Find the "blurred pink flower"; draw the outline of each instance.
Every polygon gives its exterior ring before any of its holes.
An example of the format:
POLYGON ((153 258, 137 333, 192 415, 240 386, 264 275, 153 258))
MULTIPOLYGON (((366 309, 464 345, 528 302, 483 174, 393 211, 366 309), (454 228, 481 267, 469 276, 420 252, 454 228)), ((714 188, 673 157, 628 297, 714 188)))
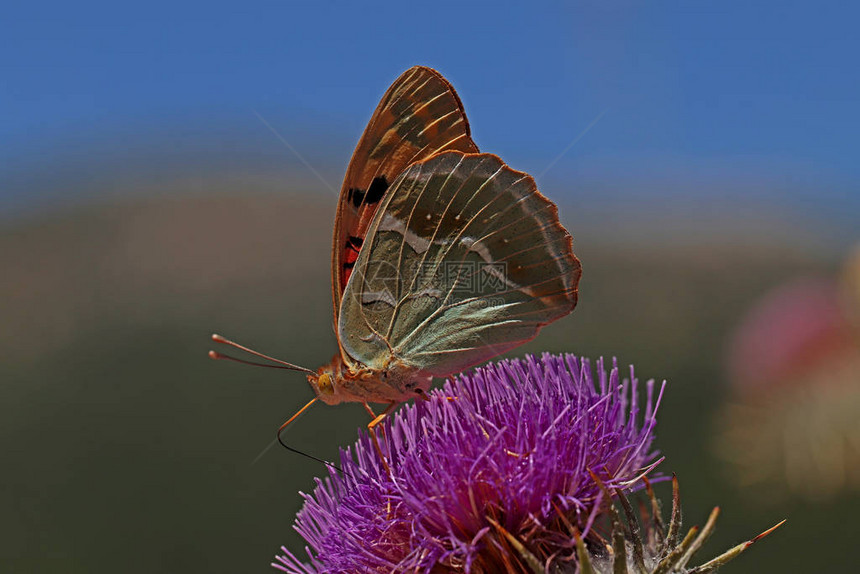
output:
POLYGON ((813 499, 827 498, 847 489, 860 489, 860 334, 856 320, 860 306, 860 256, 846 264, 841 281, 818 278, 805 278, 792 281, 765 295, 741 322, 729 346, 728 373, 735 392, 733 398, 717 413, 716 451, 730 465, 730 477, 743 488, 759 486, 748 491, 758 499, 770 497, 778 498, 787 492, 813 499))
POLYGON ((856 343, 844 304, 840 287, 835 281, 816 278, 803 278, 784 285, 769 293, 749 312, 736 331, 729 348, 728 370, 730 379, 741 393, 754 393, 806 379, 810 373, 825 366, 837 357, 854 350, 856 343))

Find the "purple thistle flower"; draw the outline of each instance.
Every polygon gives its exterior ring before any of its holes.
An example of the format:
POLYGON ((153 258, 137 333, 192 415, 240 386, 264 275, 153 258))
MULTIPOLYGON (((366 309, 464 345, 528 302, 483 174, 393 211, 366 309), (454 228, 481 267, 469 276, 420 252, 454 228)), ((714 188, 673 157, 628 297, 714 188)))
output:
POLYGON ((570 560, 576 551, 571 524, 586 534, 601 509, 601 490, 588 471, 594 472, 608 489, 630 490, 658 461, 651 445, 659 396, 654 400, 654 382, 649 380, 643 414, 637 398, 637 383, 631 366, 630 380, 620 380, 615 361, 609 374, 598 360, 596 386, 588 359, 545 354, 541 359, 509 360, 491 364, 447 382, 427 400, 403 407, 379 435, 391 470, 386 471, 366 432, 353 448, 341 451, 342 474, 331 469, 329 478, 320 480, 297 517, 295 527, 308 543, 309 563, 303 563, 285 548, 273 566, 287 573, 339 572, 444 571, 486 572, 507 571, 520 562, 516 548, 517 541, 548 565, 555 560, 570 560))

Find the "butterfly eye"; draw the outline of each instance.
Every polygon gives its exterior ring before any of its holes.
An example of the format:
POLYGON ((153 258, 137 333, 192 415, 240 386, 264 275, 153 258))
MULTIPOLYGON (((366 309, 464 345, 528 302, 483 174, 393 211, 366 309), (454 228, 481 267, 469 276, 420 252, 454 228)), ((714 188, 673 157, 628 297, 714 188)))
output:
POLYGON ((333 383, 332 378, 328 373, 324 373, 319 376, 317 383, 320 392, 327 395, 331 395, 334 394, 334 387, 333 383))

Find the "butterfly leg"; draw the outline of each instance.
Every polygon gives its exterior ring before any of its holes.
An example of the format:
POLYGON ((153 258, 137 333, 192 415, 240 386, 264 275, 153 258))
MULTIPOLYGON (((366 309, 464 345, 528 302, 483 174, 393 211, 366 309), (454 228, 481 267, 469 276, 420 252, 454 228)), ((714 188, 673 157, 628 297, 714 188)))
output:
MULTIPOLYGON (((430 396, 426 392, 421 389, 416 389, 416 393, 418 400, 425 401, 430 401, 430 396)), ((449 401, 454 401, 458 399, 456 397, 449 396, 444 398, 449 401)))
MULTIPOLYGON (((387 473, 391 475, 390 468, 380 446, 376 433, 376 426, 386 419, 389 415, 396 407, 398 403, 392 401, 380 415, 376 415, 367 403, 363 403, 366 411, 374 418, 367 426, 369 433, 381 462, 387 473)), ((383 438, 387 444, 387 439, 384 428, 380 428, 383 434, 383 438)))
MULTIPOLYGON (((373 430, 369 424, 368 428, 376 450, 380 458, 385 465, 385 459, 382 455, 381 449, 378 443, 377 438, 373 430)), ((367 402, 364 402, 363 405, 366 411, 371 418, 371 425, 377 418, 376 414, 367 402)), ((387 439, 384 428, 380 428, 383 435, 383 439, 387 444, 387 439)))

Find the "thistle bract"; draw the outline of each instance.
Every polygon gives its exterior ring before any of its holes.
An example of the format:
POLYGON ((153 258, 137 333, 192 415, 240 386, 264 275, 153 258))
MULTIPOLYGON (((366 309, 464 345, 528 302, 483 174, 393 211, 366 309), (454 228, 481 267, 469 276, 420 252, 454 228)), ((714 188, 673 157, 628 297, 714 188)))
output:
POLYGON ((272 566, 286 572, 337 572, 446 571, 485 572, 518 571, 524 567, 521 556, 532 556, 548 565, 557 560, 575 560, 576 544, 572 531, 587 534, 600 509, 601 488, 589 472, 599 477, 604 489, 630 489, 654 465, 657 454, 651 447, 659 396, 654 397, 654 381, 647 382, 645 404, 639 404, 637 383, 631 366, 629 379, 622 379, 615 364, 607 371, 599 359, 593 376, 590 361, 570 355, 544 357, 510 360, 488 365, 449 381, 426 400, 402 408, 385 427, 380 437, 389 472, 373 447, 369 435, 363 434, 353 448, 341 451, 341 472, 331 470, 327 479, 320 480, 297 517, 295 528, 307 541, 308 559, 304 562, 285 549, 272 566))

